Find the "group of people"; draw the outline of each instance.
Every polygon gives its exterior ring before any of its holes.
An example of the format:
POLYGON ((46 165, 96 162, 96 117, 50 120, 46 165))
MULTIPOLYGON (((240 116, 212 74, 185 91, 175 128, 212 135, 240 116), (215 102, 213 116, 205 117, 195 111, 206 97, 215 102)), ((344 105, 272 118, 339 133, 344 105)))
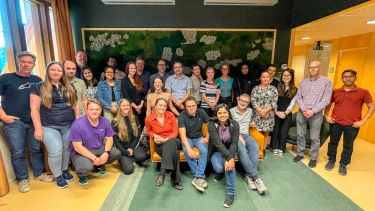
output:
POLYGON ((297 102, 299 108, 297 115, 297 156, 292 159, 297 163, 304 158, 306 125, 310 124, 311 146, 309 167, 315 168, 320 146, 319 134, 324 112, 325 118, 331 125, 331 138, 328 151, 329 160, 325 168, 332 171, 335 163, 337 148, 342 132, 344 132, 344 148, 340 164, 339 173, 346 176, 346 167, 350 162, 354 141, 360 128, 370 117, 375 109, 369 91, 356 87, 355 82, 357 73, 353 70, 345 70, 342 74, 343 88, 332 91, 332 82, 320 74, 321 66, 319 61, 311 62, 309 68, 310 76, 300 83, 298 89, 295 84, 294 71, 288 68, 281 71, 280 82, 274 78, 276 67, 270 64, 260 75, 259 82, 249 75, 250 68, 248 64, 241 64, 241 76, 235 79, 229 77, 230 67, 226 63, 220 66, 221 77, 215 79, 215 70, 211 67, 205 68, 206 80, 201 75, 200 65, 192 65, 192 74, 190 78, 183 74, 183 64, 177 61, 173 63, 173 74, 166 73, 166 62, 160 59, 157 64, 158 72, 152 75, 144 69, 145 65, 143 58, 138 57, 135 62, 127 62, 125 72, 117 69, 116 58, 110 56, 99 82, 95 79, 93 69, 87 65, 87 54, 83 51, 79 51, 76 56, 76 61, 50 62, 46 67, 45 80, 31 74, 36 62, 36 56, 29 52, 22 52, 17 55, 18 72, 0 75, 0 94, 2 98, 0 114, 9 143, 12 164, 17 178, 20 192, 26 192, 30 190, 27 165, 25 159, 25 142, 28 143, 35 180, 49 182, 55 181, 59 188, 66 188, 74 178, 68 171, 69 161, 78 177, 78 183, 85 186, 88 182, 87 175, 92 171, 102 176, 106 174, 105 165, 118 160, 122 171, 126 174, 132 174, 136 163, 143 165, 148 155, 139 144, 140 137, 144 132, 154 140, 156 152, 162 157, 160 172, 155 184, 159 186, 163 185, 166 174, 170 172, 172 186, 180 191, 184 188, 181 183, 179 150, 183 149, 187 161, 193 176, 192 185, 202 193, 208 185, 204 173, 209 163, 216 173, 213 181, 218 182, 225 174, 227 186, 227 193, 223 205, 230 208, 234 200, 235 182, 235 160, 238 156, 245 171, 245 180, 249 188, 263 195, 267 189, 263 182, 258 176, 259 151, 265 152, 248 133, 250 127, 254 127, 264 135, 264 147, 269 143, 269 133, 272 132, 269 146, 273 149, 273 154, 282 157, 286 149, 286 140, 292 117, 292 111, 297 102), (41 140, 48 150, 48 160, 53 176, 47 175, 44 171, 41 140), (364 102, 369 108, 365 116, 360 116, 364 102), (194 146, 199 150, 199 159, 195 158, 194 146), (328 115, 332 104, 335 105, 332 116, 328 115), (204 125, 208 128, 208 132, 201 132, 204 125))

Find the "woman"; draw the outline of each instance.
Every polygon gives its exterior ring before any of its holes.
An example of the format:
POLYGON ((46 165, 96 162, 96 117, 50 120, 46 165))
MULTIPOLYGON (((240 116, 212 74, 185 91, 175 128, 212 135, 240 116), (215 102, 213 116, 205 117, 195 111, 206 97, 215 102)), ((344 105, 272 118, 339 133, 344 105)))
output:
POLYGON ((140 122, 141 130, 142 130, 144 126, 145 112, 144 104, 145 98, 145 94, 143 90, 143 86, 142 81, 137 73, 136 65, 132 62, 128 62, 125 70, 127 77, 122 80, 121 83, 121 88, 122 96, 130 101, 133 111, 137 116, 140 122))
POLYGON ((233 91, 232 87, 233 85, 234 79, 230 77, 229 76, 230 69, 228 64, 223 64, 220 68, 222 74, 223 75, 216 79, 220 86, 221 91, 219 103, 225 103, 230 109, 232 106, 233 96, 233 91))
POLYGON ((80 115, 76 92, 69 82, 61 64, 52 60, 46 67, 46 71, 45 80, 32 86, 30 97, 31 116, 35 128, 34 137, 38 140, 44 142, 48 152, 48 162, 58 187, 59 188, 64 188, 68 187, 67 181, 73 181, 73 177, 68 171, 69 151, 70 147, 69 134, 71 125, 80 115))
POLYGON ((114 78, 114 68, 110 66, 106 66, 104 69, 105 76, 105 80, 98 83, 97 92, 97 99, 102 103, 104 108, 103 111, 103 116, 106 117, 109 121, 113 121, 112 120, 117 111, 119 101, 122 99, 121 86, 121 82, 119 81, 115 81, 114 78))
POLYGON ((97 99, 96 96, 98 82, 96 78, 94 78, 94 73, 92 68, 88 66, 84 66, 82 69, 83 71, 84 83, 85 81, 87 92, 87 96, 88 100, 92 100, 97 99))
POLYGON ((214 70, 211 66, 206 69, 206 73, 207 79, 203 81, 202 81, 200 89, 200 91, 202 99, 201 108, 206 112, 209 117, 212 117, 217 104, 220 98, 220 94, 221 92, 220 87, 218 83, 214 78, 214 70))
POLYGON ((225 200, 223 204, 224 207, 230 207, 232 204, 234 199, 235 183, 235 176, 236 172, 235 167, 235 160, 238 147, 239 125, 236 121, 231 118, 229 107, 225 104, 219 104, 216 109, 214 116, 214 120, 208 123, 209 141, 209 155, 212 166, 216 174, 213 181, 218 182, 223 176, 224 173, 226 177, 227 187, 227 194, 225 200))
POLYGON ((183 189, 181 182, 180 171, 180 154, 179 149, 181 149, 181 141, 177 138, 178 132, 176 119, 173 113, 166 111, 167 106, 167 102, 164 98, 160 98, 156 100, 155 107, 155 112, 151 114, 146 117, 146 126, 148 135, 154 139, 155 145, 155 150, 158 155, 162 157, 162 160, 160 169, 160 173, 156 181, 155 185, 160 186, 164 184, 165 175, 167 171, 171 171, 171 175, 172 183, 173 187, 179 190, 183 189))
POLYGON ((138 118, 134 114, 132 108, 131 110, 130 101, 126 99, 122 99, 119 103, 119 108, 115 117, 112 122, 112 126, 115 132, 114 139, 115 146, 120 150, 122 156, 118 160, 121 166, 123 172, 127 175, 131 174, 134 170, 133 159, 138 163, 140 163, 146 160, 146 154, 138 144, 141 130, 138 118))
POLYGON ((297 89, 294 83, 294 70, 289 68, 282 71, 281 76, 281 83, 278 84, 278 93, 277 108, 274 109, 275 115, 275 124, 273 130, 273 134, 271 138, 271 146, 273 150, 274 155, 277 155, 282 157, 285 151, 286 147, 286 141, 289 129, 292 119, 292 110, 295 105, 296 101, 295 97, 297 92, 297 89))
POLYGON ((270 85, 270 73, 266 71, 261 72, 260 81, 261 81, 260 85, 254 87, 251 94, 251 102, 253 106, 254 111, 254 115, 253 119, 256 124, 256 129, 264 135, 264 147, 263 152, 264 158, 266 157, 265 150, 268 143, 269 132, 273 130, 274 122, 274 117, 273 110, 276 106, 278 94, 277 95, 277 90, 274 86, 270 85))
POLYGON ((174 106, 173 106, 171 98, 171 94, 165 91, 164 84, 165 86, 163 79, 159 76, 157 76, 154 80, 154 85, 153 83, 154 88, 154 92, 151 93, 147 95, 147 107, 146 116, 147 116, 154 112, 155 107, 155 103, 157 99, 161 98, 165 99, 168 103, 168 106, 170 110, 171 111, 176 115, 178 115, 178 113, 174 106))
POLYGON ((234 98, 237 99, 240 95, 245 93, 246 94, 251 95, 251 91, 256 82, 255 81, 253 77, 249 71, 249 66, 247 63, 243 63, 241 67, 241 74, 240 72, 238 76, 234 81, 233 86, 234 94, 234 98))

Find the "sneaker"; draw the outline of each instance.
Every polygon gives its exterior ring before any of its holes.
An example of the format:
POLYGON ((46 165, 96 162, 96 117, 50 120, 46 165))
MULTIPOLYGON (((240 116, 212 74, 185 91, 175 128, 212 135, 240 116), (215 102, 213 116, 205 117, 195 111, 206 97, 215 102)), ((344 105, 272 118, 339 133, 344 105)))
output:
POLYGON ((260 178, 257 178, 254 182, 257 190, 260 195, 264 195, 266 190, 267 190, 267 189, 263 182, 260 178))
POLYGON ((68 170, 66 170, 62 172, 62 175, 64 179, 68 182, 70 182, 74 180, 74 177, 70 174, 68 170))
POLYGON ((193 186, 198 190, 202 192, 204 192, 204 188, 202 183, 202 179, 200 178, 195 177, 192 182, 193 186))
POLYGON ((247 183, 249 189, 254 190, 256 190, 257 189, 255 184, 253 180, 251 179, 253 178, 251 178, 246 175, 245 176, 244 178, 247 183))
POLYGON ((107 172, 106 171, 104 166, 103 165, 100 169, 99 167, 99 171, 96 173, 100 176, 102 176, 106 175, 107 172))
POLYGON ((49 182, 53 182, 54 181, 54 177, 50 175, 45 174, 47 173, 43 173, 39 176, 33 178, 37 181, 49 182))
POLYGON ((19 189, 19 190, 21 193, 25 193, 30 191, 30 187, 29 182, 28 180, 23 180, 18 183, 19 189))
POLYGON ((234 199, 234 194, 227 194, 225 199, 223 205, 225 208, 229 208, 233 203, 234 199))
POLYGON ((335 162, 336 161, 331 160, 330 159, 326 165, 325 164, 325 169, 329 171, 330 171, 334 168, 335 162))
POLYGON ((88 180, 87 176, 81 176, 83 177, 78 176, 79 180, 78 181, 79 184, 83 186, 88 184, 88 180))
POLYGON ((61 175, 57 177, 56 176, 55 181, 59 189, 60 188, 62 189, 68 187, 68 183, 67 182, 62 175, 61 175))
POLYGON ((309 167, 311 168, 315 168, 317 163, 317 161, 315 160, 310 160, 308 164, 309 167))
POLYGON ((279 152, 278 149, 274 149, 273 152, 274 155, 277 156, 279 152))
POLYGON ((346 165, 340 164, 339 169, 339 174, 345 176, 347 175, 347 172, 346 165))
POLYGON ((218 182, 219 181, 223 178, 224 174, 225 173, 216 173, 214 178, 214 182, 218 182))
POLYGON ((294 157, 293 160, 296 164, 297 163, 301 161, 301 160, 305 157, 301 156, 298 155, 294 157))
POLYGON ((208 185, 207 181, 203 178, 201 178, 202 180, 202 185, 205 189, 208 185))
POLYGON ((281 157, 283 157, 284 153, 282 150, 278 150, 278 154, 277 155, 281 157))

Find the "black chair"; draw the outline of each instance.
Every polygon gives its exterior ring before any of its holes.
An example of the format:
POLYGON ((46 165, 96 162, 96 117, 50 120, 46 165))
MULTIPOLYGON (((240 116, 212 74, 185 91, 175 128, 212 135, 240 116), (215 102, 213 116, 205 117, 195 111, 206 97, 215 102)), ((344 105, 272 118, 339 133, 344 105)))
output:
MULTIPOLYGON (((292 116, 292 122, 288 132, 287 143, 289 143, 293 145, 297 145, 297 136, 296 119, 297 113, 293 113, 292 116)), ((330 135, 330 126, 328 122, 327 123, 324 117, 323 120, 320 132, 320 146, 322 146, 330 135)), ((309 122, 307 125, 306 132, 305 136, 306 144, 305 148, 311 149, 310 129, 309 124, 309 122)))

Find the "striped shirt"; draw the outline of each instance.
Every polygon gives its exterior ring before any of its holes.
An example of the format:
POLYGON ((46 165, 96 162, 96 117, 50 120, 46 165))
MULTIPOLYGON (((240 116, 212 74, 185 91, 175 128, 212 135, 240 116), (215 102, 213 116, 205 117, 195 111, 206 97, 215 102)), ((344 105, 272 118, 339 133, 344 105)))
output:
POLYGON ((300 109, 303 111, 308 110, 313 110, 315 114, 320 112, 330 103, 332 92, 332 84, 331 80, 326 77, 320 75, 314 80, 309 77, 305 79, 300 83, 296 97, 296 100, 300 109))
MULTIPOLYGON (((221 93, 220 87, 219 84, 215 85, 211 84, 205 80, 201 82, 200 88, 200 92, 201 94, 205 94, 209 102, 215 102, 216 98, 216 95, 221 93)), ((201 106, 203 108, 209 108, 208 104, 202 99, 201 106)))

